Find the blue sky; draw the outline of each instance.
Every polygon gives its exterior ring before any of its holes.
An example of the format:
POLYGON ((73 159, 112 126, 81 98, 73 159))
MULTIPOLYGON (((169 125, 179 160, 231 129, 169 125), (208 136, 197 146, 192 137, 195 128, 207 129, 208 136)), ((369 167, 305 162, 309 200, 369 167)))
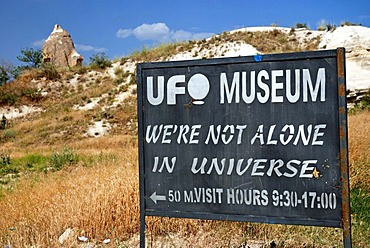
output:
POLYGON ((262 1, 230 0, 184 0, 178 1, 172 0, 140 0, 136 1, 112 0, 0 0, 0 62, 4 61, 19 65, 16 57, 23 48, 41 49, 43 42, 52 31, 55 24, 59 24, 70 33, 75 44, 77 51, 85 57, 85 63, 89 63, 89 57, 95 53, 104 52, 112 59, 124 56, 140 50, 145 46, 152 46, 160 43, 180 40, 199 39, 238 28, 254 26, 270 26, 274 24, 284 27, 294 27, 296 23, 305 23, 312 29, 316 29, 322 19, 327 23, 339 25, 343 21, 348 21, 370 27, 370 0, 332 0, 288 1, 266 0, 262 1))

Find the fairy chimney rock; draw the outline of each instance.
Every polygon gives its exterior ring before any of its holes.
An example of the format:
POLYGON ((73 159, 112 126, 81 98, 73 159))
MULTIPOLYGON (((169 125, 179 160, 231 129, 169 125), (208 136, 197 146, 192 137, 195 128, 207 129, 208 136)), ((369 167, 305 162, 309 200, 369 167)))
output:
POLYGON ((60 27, 60 25, 56 24, 52 32, 47 39, 44 44, 42 48, 43 59, 43 63, 50 63, 57 67, 72 67, 82 65, 83 58, 75 49, 73 41, 69 33, 65 30, 60 27))

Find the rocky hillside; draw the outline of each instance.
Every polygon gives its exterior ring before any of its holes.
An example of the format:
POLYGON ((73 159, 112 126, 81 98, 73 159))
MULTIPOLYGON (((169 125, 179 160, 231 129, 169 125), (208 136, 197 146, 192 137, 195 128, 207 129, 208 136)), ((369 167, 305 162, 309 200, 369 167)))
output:
MULTIPOLYGON (((0 219, 0 247, 138 247, 140 222, 139 209, 139 198, 136 89, 136 66, 138 62, 196 59, 331 49, 341 46, 346 46, 348 97, 354 101, 370 88, 369 66, 370 40, 369 27, 350 26, 337 28, 333 31, 319 31, 273 27, 246 28, 223 33, 206 40, 161 45, 152 49, 144 49, 129 56, 108 63, 63 69, 57 69, 48 66, 24 72, 17 80, 0 87, 0 209, 4 209, 0 219)), ((151 246, 204 247, 211 245, 218 247, 341 247, 342 232, 334 228, 328 228, 213 221, 146 217, 148 239, 151 246)), ((369 240, 370 174, 368 167, 370 163, 370 115, 368 110, 349 116, 349 156, 351 184, 352 229, 355 247, 368 247, 369 240)))
MULTIPOLYGON (((370 88, 370 28, 359 26, 343 26, 331 31, 316 31, 312 30, 275 27, 261 27, 245 28, 223 33, 206 40, 185 42, 158 46, 152 49, 146 49, 115 61, 108 67, 103 69, 86 66, 73 69, 54 71, 54 74, 49 71, 30 71, 23 74, 19 79, 3 88, 3 101, 0 101, 0 117, 4 115, 8 121, 8 126, 11 126, 18 135, 20 144, 28 145, 34 142, 40 142, 47 145, 61 140, 78 139, 86 137, 99 137, 103 135, 119 133, 124 134, 134 134, 136 130, 136 81, 135 71, 137 63, 145 61, 167 61, 224 57, 245 56, 259 54, 304 51, 342 47, 346 47, 347 86, 350 100, 355 101, 370 88), (16 95, 11 95, 23 89, 27 94, 22 91, 16 95), (4 100, 5 94, 11 101, 4 100)), ((12 134, 2 135, 0 141, 11 140, 12 134)))

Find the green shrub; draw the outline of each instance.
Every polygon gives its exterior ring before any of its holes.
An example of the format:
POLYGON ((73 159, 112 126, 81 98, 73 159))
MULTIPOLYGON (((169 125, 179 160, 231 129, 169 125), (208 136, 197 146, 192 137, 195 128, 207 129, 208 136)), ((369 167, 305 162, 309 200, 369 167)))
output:
POLYGON ((14 140, 16 136, 16 132, 12 129, 6 129, 2 131, 0 137, 0 141, 4 141, 3 142, 14 140))
POLYGON ((7 166, 5 167, 1 167, 0 170, 0 175, 2 176, 10 174, 16 174, 20 173, 20 171, 17 167, 13 166, 7 166))
POLYGON ((46 63, 42 65, 38 72, 38 77, 44 77, 48 80, 56 80, 60 78, 60 75, 55 66, 50 63, 46 63))
POLYGON ((3 114, 1 118, 0 125, 0 130, 2 130, 6 129, 8 125, 8 121, 5 115, 3 114))
POLYGON ((21 92, 21 97, 25 97, 33 102, 39 102, 42 98, 41 91, 35 88, 28 88, 30 89, 25 89, 25 90, 21 92))
POLYGON ((118 77, 114 79, 113 83, 115 84, 113 85, 118 85, 124 82, 125 78, 121 75, 119 76, 118 77))
POLYGON ((82 75, 86 73, 87 73, 87 68, 84 66, 77 66, 75 69, 75 70, 78 74, 82 74, 82 75))
POLYGON ((123 69, 119 67, 117 67, 116 69, 115 67, 114 73, 117 77, 121 75, 122 73, 123 75, 123 69))
POLYGON ((10 174, 17 174, 19 173, 19 169, 14 165, 13 164, 9 154, 5 153, 0 153, 0 176, 2 176, 10 174))
POLYGON ((50 159, 49 164, 52 169, 53 170, 57 171, 62 169, 64 166, 68 166, 77 164, 79 160, 79 156, 76 154, 75 150, 67 148, 62 148, 64 149, 60 152, 55 152, 51 155, 50 159))
POLYGON ((7 70, 4 66, 0 65, 0 86, 6 83, 10 80, 10 76, 8 71, 7 70))
POLYGON ((127 84, 123 84, 125 85, 120 86, 119 91, 122 92, 127 92, 129 87, 127 84))
POLYGON ((361 98, 360 102, 363 107, 369 109, 370 111, 370 90, 361 98))
POLYGON ((111 66, 111 62, 106 54, 104 52, 102 53, 93 54, 89 59, 90 59, 90 63, 89 65, 93 68, 101 69, 105 69, 107 67, 111 66))
POLYGON ((3 167, 11 165, 11 160, 10 155, 5 153, 1 153, 0 156, 0 167, 3 167))
POLYGON ((370 89, 360 100, 359 102, 356 102, 355 106, 347 111, 351 114, 354 114, 360 111, 365 110, 370 110, 370 89))
POLYGON ((129 85, 135 85, 136 83, 136 78, 135 74, 131 74, 130 81, 129 80, 129 85))
POLYGON ((355 23, 353 23, 349 21, 342 21, 340 25, 341 27, 346 26, 357 26, 357 24, 355 23))
POLYGON ((332 24, 327 24, 326 27, 327 27, 327 31, 334 31, 336 29, 336 25, 332 24))
POLYGON ((24 155, 26 156, 14 160, 15 165, 16 163, 20 165, 27 170, 38 171, 40 171, 48 166, 49 158, 48 156, 45 156, 38 154, 31 153, 31 154, 24 155))
POLYGON ((307 30, 307 25, 304 23, 296 23, 296 28, 306 28, 307 30))
POLYGON ((0 105, 12 105, 17 102, 17 101, 19 97, 15 94, 11 92, 5 92, 2 94, 1 88, 0 90, 0 105))

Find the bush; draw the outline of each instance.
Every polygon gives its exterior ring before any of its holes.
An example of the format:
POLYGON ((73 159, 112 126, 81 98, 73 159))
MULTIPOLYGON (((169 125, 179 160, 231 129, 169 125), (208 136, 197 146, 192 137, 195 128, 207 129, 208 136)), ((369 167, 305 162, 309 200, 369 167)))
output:
POLYGON ((123 69, 119 67, 117 67, 116 69, 115 67, 114 74, 118 77, 123 74, 123 69))
POLYGON ((106 69, 104 68, 111 66, 111 62, 108 57, 105 53, 96 53, 98 54, 94 54, 89 58, 90 60, 90 66, 94 68, 102 69, 106 69))
POLYGON ((10 174, 17 174, 19 173, 19 169, 15 166, 14 166, 12 162, 9 154, 4 153, 0 153, 0 176, 2 176, 10 174))
POLYGON ((0 60, 0 86, 12 81, 16 76, 17 72, 16 71, 16 67, 14 67, 12 63, 0 60))
POLYGON ((64 166, 68 166, 77 164, 79 160, 79 157, 73 149, 65 148, 63 148, 62 152, 55 152, 51 155, 49 164, 52 169, 57 171, 62 169, 64 166))
POLYGON ((48 80, 55 80, 60 78, 60 75, 55 66, 50 63, 46 63, 41 66, 41 67, 38 71, 37 76, 41 78, 41 77, 45 77, 48 80))
POLYGON ((346 26, 357 26, 357 24, 355 23, 353 23, 349 21, 343 21, 343 23, 342 21, 340 25, 341 27, 346 26))
POLYGON ((307 25, 305 23, 301 24, 303 23, 297 23, 296 26, 296 28, 306 28, 307 30, 307 25))
MULTIPOLYGON (((18 100, 18 96, 17 95, 10 92, 4 92, 4 93, 0 95, 0 105, 12 105, 18 100)), ((0 92, 2 92, 1 89, 0 92)))
POLYGON ((8 73, 5 68, 4 68, 0 66, 0 86, 8 82, 10 78, 10 75, 9 77, 8 73))
POLYGON ((3 105, 7 105, 9 106, 17 104, 26 104, 30 102, 39 102, 39 101, 42 97, 42 96, 39 90, 31 84, 25 80, 18 80, 18 79, 11 82, 0 87, 0 106, 3 105))
POLYGON ((353 108, 349 109, 349 113, 354 114, 358 112, 363 110, 367 110, 370 111, 370 89, 360 100, 359 102, 356 102, 355 106, 353 108))
POLYGON ((1 153, 0 156, 0 167, 3 167, 11 165, 11 160, 10 155, 5 153, 1 153))
POLYGON ((12 129, 7 129, 1 132, 3 133, 0 136, 0 141, 5 141, 5 142, 7 141, 14 140, 16 136, 16 132, 12 129))
POLYGON ((14 159, 14 164, 16 164, 20 165, 23 169, 27 170, 36 171, 41 171, 48 167, 50 158, 47 156, 41 155, 36 153, 32 153, 16 159, 14 159))
POLYGON ((369 109, 370 109, 370 89, 361 99, 361 101, 360 101, 363 106, 369 109))
POLYGON ((336 28, 337 27, 333 24, 327 24, 326 27, 327 27, 327 31, 334 31, 336 28))

